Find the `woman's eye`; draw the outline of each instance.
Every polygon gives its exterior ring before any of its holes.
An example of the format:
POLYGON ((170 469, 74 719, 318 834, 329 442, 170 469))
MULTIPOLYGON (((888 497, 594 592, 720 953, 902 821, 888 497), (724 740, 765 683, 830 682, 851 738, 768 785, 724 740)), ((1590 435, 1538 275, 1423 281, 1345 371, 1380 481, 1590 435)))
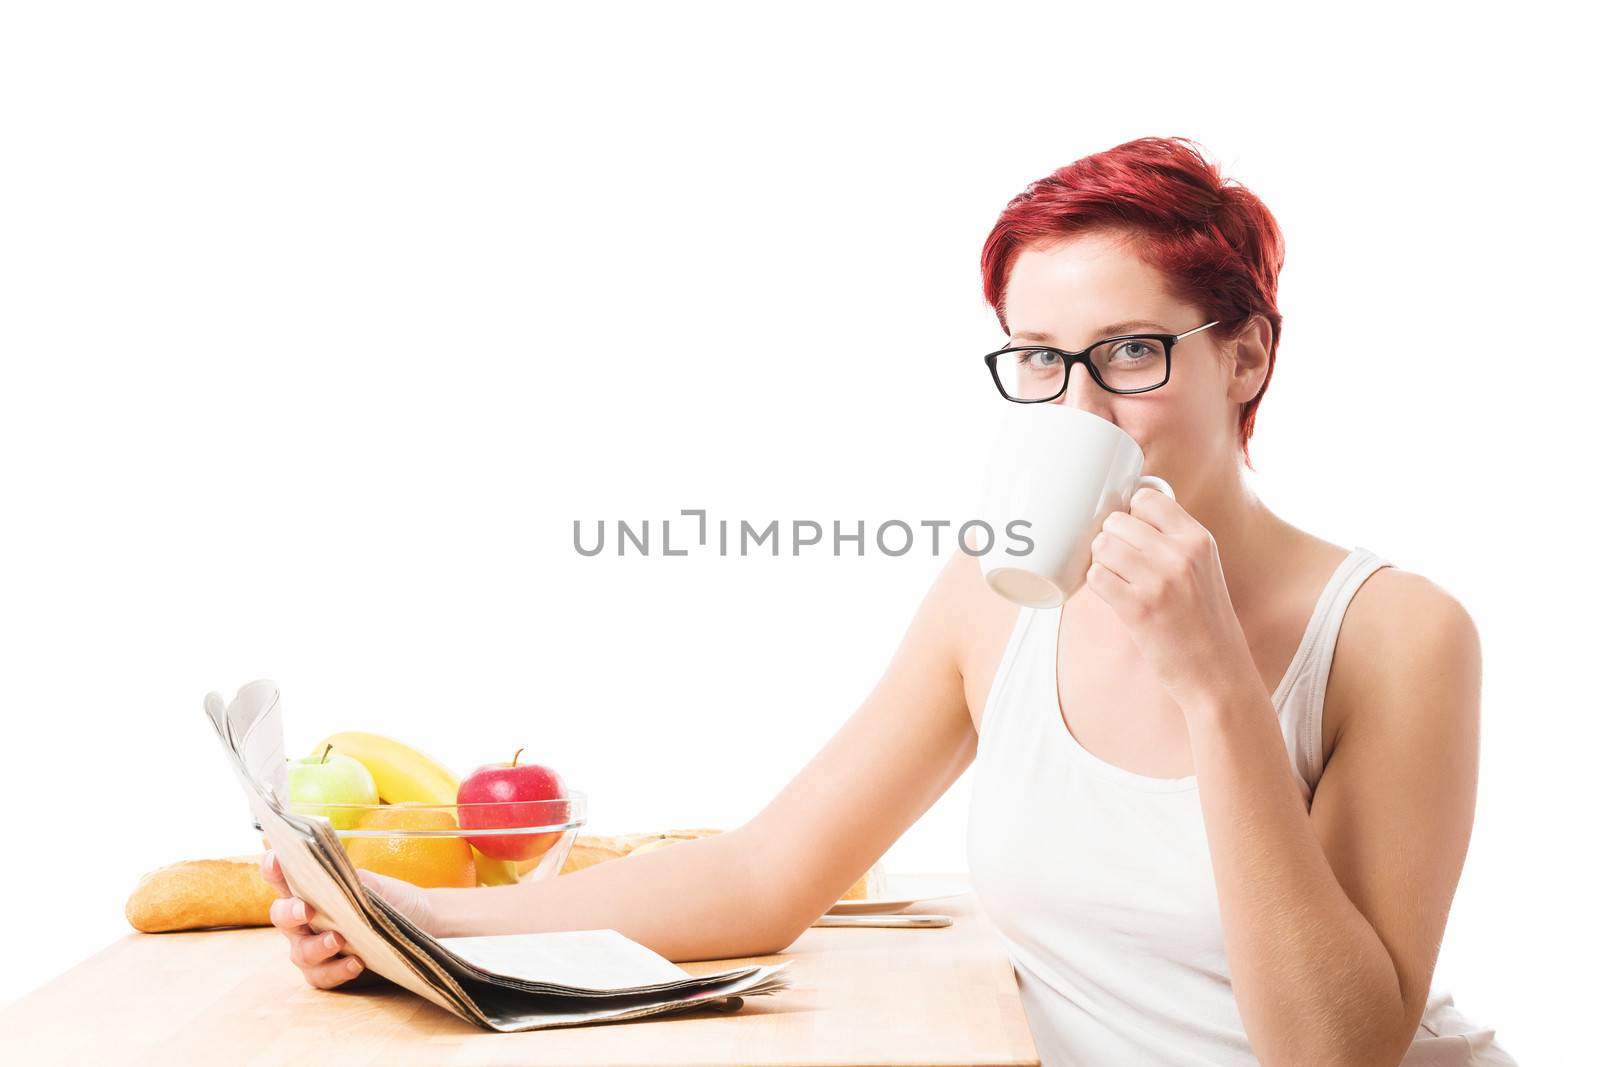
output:
POLYGON ((1113 359, 1123 363, 1136 362, 1150 357, 1155 351, 1154 347, 1147 342, 1139 341, 1129 341, 1119 344, 1113 352, 1113 359))
POLYGON ((1060 358, 1057 353, 1040 350, 1035 350, 1024 354, 1023 364, 1031 369, 1048 369, 1056 365, 1060 358))

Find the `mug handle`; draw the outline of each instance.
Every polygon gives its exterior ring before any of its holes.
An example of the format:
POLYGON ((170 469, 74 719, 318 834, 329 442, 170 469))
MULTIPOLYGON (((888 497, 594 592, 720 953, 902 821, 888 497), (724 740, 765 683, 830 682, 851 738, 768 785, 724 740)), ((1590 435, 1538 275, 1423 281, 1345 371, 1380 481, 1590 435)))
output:
POLYGON ((1176 501, 1175 493, 1169 484, 1161 478, 1151 475, 1140 475, 1129 494, 1129 503, 1131 507, 1131 497, 1139 488, 1148 486, 1165 494, 1172 500, 1176 501))

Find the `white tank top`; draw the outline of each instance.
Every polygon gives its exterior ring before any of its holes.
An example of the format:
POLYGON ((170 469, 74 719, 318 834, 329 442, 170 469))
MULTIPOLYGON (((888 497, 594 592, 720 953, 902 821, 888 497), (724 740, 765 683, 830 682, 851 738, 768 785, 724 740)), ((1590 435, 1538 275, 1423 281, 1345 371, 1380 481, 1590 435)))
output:
MULTIPOLYGON (((1169 779, 1140 775, 1100 759, 1078 744, 1060 714, 1056 666, 1061 607, 1020 610, 984 707, 972 784, 966 846, 975 894, 1007 948, 1042 1067, 1077 1065, 1256 1065, 1232 989, 1196 776, 1169 779)), ((1388 562, 1358 545, 1327 582, 1273 702, 1297 782, 1308 806, 1323 768, 1321 712, 1338 630, 1348 603, 1364 579, 1388 562)), ((1404 1067, 1514 1065, 1490 1030, 1473 1025, 1454 1007, 1452 995, 1434 987, 1404 1067)))

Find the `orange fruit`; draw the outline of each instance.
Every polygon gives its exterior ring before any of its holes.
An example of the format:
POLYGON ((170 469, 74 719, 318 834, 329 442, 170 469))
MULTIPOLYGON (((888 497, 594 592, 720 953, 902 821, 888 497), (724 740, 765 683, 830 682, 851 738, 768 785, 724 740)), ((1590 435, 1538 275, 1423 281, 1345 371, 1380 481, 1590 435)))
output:
MULTIPOLYGON (((354 866, 401 879, 423 887, 447 887, 470 888, 477 884, 476 868, 471 848, 462 837, 406 836, 398 834, 376 837, 344 837, 343 844, 354 866)), ((363 814, 355 829, 404 831, 458 829, 455 819, 449 811, 425 808, 415 809, 406 804, 382 805, 363 814)))

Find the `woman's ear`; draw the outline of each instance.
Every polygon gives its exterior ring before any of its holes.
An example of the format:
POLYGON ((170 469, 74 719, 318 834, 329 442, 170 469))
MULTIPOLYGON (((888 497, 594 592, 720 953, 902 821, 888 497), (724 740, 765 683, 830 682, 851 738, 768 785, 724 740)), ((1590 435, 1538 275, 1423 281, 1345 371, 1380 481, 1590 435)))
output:
POLYGON ((1230 345, 1231 366, 1228 399, 1238 403, 1247 403, 1258 395, 1265 384, 1269 365, 1269 353, 1272 340, 1272 325, 1263 315, 1252 314, 1230 345))

